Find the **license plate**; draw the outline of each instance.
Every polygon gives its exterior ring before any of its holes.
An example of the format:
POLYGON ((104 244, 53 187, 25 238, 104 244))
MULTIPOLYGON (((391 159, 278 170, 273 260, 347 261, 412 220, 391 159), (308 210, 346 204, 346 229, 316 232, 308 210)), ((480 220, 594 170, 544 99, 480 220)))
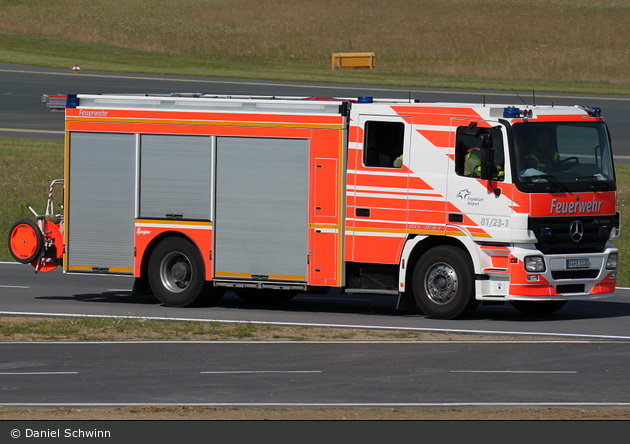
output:
POLYGON ((567 259, 567 261, 566 265, 567 269, 586 268, 590 268, 590 263, 589 259, 567 259))

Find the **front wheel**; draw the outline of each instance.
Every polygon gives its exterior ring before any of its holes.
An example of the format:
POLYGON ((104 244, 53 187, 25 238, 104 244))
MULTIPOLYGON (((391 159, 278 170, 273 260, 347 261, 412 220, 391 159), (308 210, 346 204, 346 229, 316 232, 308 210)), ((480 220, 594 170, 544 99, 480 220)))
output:
POLYGON ((218 301, 223 293, 218 289, 214 289, 210 283, 205 280, 205 267, 201 256, 197 248, 188 240, 175 237, 171 237, 160 242, 151 255, 148 268, 148 280, 153 293, 159 301, 169 306, 184 307, 202 305, 218 301))
POLYGON ((415 267, 413 274, 413 294, 420 309, 426 314, 431 317, 443 319, 452 319, 464 317, 473 311, 479 303, 475 298, 474 275, 472 264, 467 256, 461 249, 451 246, 439 246, 431 249, 422 255, 415 267))

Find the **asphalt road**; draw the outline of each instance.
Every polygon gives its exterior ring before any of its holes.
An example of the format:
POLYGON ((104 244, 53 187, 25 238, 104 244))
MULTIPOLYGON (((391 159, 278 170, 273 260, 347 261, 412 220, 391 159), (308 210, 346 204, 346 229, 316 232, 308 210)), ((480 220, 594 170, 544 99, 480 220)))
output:
POLYGON ((462 320, 444 320, 430 319, 418 312, 402 313, 395 310, 397 298, 393 296, 358 294, 343 294, 334 289, 327 295, 301 294, 290 300, 277 305, 268 305, 245 302, 229 291, 214 307, 178 308, 162 306, 153 295, 131 295, 132 279, 127 277, 83 275, 64 275, 59 268, 53 272, 35 274, 32 266, 13 263, 0 263, 0 315, 112 316, 117 317, 129 316, 162 319, 265 323, 333 327, 394 329, 399 330, 470 332, 477 333, 539 334, 565 338, 630 340, 630 289, 618 289, 614 297, 606 299, 568 302, 559 312, 545 316, 530 316, 522 314, 509 305, 481 305, 470 318, 462 320))
POLYGON ((0 343, 0 385, 2 392, 0 407, 115 407, 136 405, 242 407, 338 407, 423 408, 544 406, 567 407, 628 407, 630 391, 626 369, 630 360, 628 342, 498 342, 451 342, 382 343, 306 342, 169 343, 165 342, 135 343, 116 342, 102 343, 0 343))

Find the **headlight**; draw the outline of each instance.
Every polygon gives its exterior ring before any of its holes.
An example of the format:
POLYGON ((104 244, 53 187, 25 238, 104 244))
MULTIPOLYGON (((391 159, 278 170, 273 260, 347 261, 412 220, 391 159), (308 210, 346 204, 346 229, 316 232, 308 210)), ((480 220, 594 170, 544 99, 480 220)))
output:
POLYGON ((606 269, 617 269, 618 267, 618 253, 611 253, 610 255, 609 253, 606 263, 606 269))
POLYGON ((544 260, 542 256, 528 256, 524 258, 524 264, 526 272, 533 272, 540 273, 545 271, 546 269, 544 260))

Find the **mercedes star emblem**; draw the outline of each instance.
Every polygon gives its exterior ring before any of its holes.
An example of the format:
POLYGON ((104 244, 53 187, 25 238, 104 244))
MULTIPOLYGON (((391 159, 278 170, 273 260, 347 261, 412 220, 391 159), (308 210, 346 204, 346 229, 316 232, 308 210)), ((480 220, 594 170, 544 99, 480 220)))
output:
POLYGON ((578 220, 574 220, 570 225, 569 229, 569 233, 571 238, 575 243, 580 242, 584 234, 584 228, 582 223, 578 220))

